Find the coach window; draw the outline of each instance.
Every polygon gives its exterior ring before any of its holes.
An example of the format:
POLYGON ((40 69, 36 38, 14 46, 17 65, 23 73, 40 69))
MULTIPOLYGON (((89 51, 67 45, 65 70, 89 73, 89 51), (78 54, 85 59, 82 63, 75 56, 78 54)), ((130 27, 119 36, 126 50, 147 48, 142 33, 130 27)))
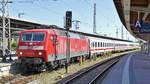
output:
POLYGON ((93 49, 95 46, 93 41, 93 43, 93 49))
POLYGON ((100 47, 100 43, 98 41, 98 47, 100 47))
POLYGON ((103 47, 105 47, 105 43, 103 43, 103 47))
POLYGON ((97 47, 97 42, 95 42, 95 47, 97 47))
POLYGON ((102 46, 100 41, 100 48, 102 46))
POLYGON ((99 42, 99 47, 101 47, 101 42, 99 42))
POLYGON ((54 36, 52 34, 51 39, 52 42, 54 40, 54 36))
POLYGON ((94 42, 92 42, 92 46, 94 49, 94 42))
POLYGON ((104 47, 104 43, 102 43, 102 47, 104 47))
POLYGON ((105 43, 103 43, 103 47, 105 47, 105 43))
POLYGON ((92 42, 92 46, 94 49, 94 42, 92 42))

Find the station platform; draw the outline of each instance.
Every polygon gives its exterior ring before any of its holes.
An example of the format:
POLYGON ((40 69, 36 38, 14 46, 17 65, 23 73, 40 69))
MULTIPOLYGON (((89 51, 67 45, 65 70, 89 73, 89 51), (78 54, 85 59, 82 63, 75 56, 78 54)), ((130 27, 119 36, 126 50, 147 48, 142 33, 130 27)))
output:
POLYGON ((10 74, 10 73, 14 73, 15 71, 15 66, 14 65, 17 59, 18 59, 17 54, 11 54, 12 58, 13 61, 9 61, 9 57, 6 58, 7 61, 6 62, 2 62, 2 58, 0 58, 0 79, 2 76, 6 76, 10 74))
POLYGON ((126 55, 122 58, 121 59, 112 69, 107 75, 103 81, 102 80, 102 84, 150 84, 150 55, 146 54, 148 53, 144 53, 141 51, 136 51, 138 52, 134 52, 126 55))

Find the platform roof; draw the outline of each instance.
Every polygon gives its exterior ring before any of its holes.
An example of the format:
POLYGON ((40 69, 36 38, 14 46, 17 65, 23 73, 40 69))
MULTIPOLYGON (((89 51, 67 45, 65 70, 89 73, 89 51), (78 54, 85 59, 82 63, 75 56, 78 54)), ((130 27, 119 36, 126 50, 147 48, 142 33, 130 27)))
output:
MULTIPOLYGON (((35 29, 40 28, 42 24, 37 22, 33 22, 25 20, 23 20, 19 18, 10 18, 10 21, 11 25, 10 25, 12 30, 19 30, 30 29, 35 29), (17 29, 15 29, 15 28, 16 28, 17 29)), ((0 20, 0 23, 2 23, 2 20, 0 20)), ((0 29, 2 27, 1 25, 0 29)), ((7 23, 7 18, 6 21, 7 23)), ((0 16, 0 18, 1 18, 1 17, 0 16)), ((7 28, 6 27, 6 29, 7 29, 7 28)))
POLYGON ((138 29, 135 29, 134 26, 134 21, 137 20, 143 20, 144 22, 148 22, 149 24, 150 20, 150 0, 114 0, 114 3, 116 7, 118 13, 121 20, 121 21, 130 33, 137 38, 148 41, 150 40, 150 34, 140 34, 138 29))
MULTIPOLYGON (((11 28, 10 26, 11 31, 11 35, 14 36, 17 34, 18 36, 18 32, 24 30, 36 29, 41 28, 41 26, 45 25, 46 24, 42 24, 38 22, 35 22, 24 20, 20 18, 12 18, 11 16, 10 21, 11 25, 10 23, 11 28)), ((3 17, 0 17, 1 21, 0 19, 0 39, 2 37, 2 33, 1 33, 3 28, 2 25, 2 19, 1 18, 3 17)), ((7 37, 8 35, 8 28, 6 25, 6 32, 7 30, 6 35, 7 37)), ((6 18, 6 24, 8 20, 6 18)))

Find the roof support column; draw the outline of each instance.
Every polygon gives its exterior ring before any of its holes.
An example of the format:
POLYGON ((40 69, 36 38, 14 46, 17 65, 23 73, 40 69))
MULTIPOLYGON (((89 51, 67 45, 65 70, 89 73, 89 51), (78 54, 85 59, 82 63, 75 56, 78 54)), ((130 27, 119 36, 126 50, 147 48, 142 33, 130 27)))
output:
POLYGON ((129 30, 130 31, 131 31, 130 26, 130 5, 131 1, 129 0, 121 0, 122 4, 123 10, 124 15, 127 26, 127 27, 129 30))

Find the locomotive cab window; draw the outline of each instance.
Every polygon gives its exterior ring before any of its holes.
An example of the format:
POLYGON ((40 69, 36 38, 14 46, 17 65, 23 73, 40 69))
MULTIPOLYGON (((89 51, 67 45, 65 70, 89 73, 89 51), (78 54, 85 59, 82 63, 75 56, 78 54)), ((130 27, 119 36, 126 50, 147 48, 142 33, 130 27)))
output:
POLYGON ((45 33, 33 33, 33 37, 32 41, 37 42, 44 41, 45 33))
POLYGON ((21 37, 21 41, 24 42, 40 42, 44 41, 45 37, 45 33, 43 32, 37 32, 33 33, 34 32, 30 33, 22 33, 21 37))

